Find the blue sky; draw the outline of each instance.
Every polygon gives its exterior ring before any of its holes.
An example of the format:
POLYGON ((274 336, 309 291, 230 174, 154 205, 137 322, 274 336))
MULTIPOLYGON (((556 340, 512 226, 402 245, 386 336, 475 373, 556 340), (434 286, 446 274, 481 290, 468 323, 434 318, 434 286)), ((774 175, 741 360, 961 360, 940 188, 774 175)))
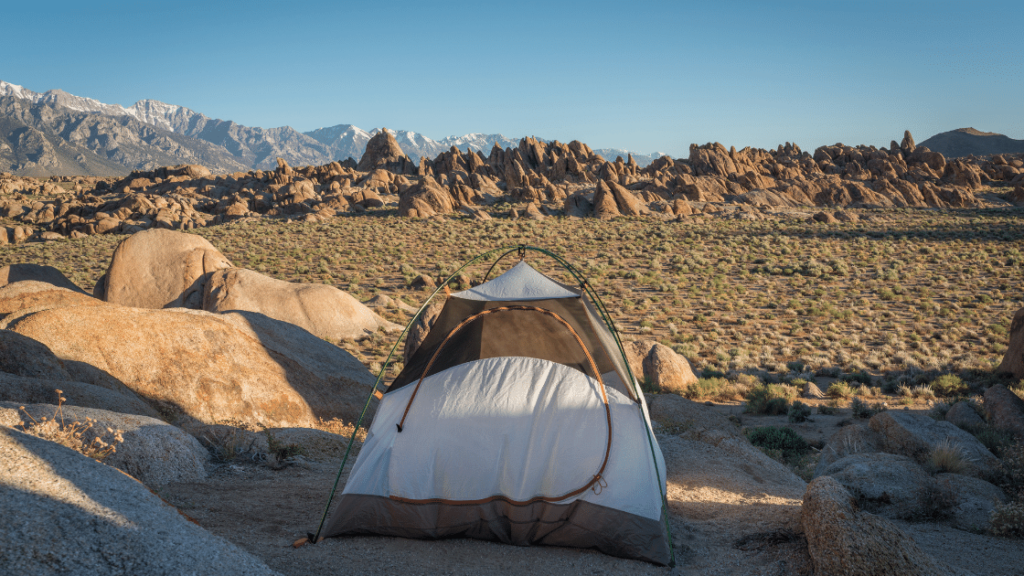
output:
POLYGON ((726 145, 769 147, 791 140, 806 149, 834 143, 886 145, 909 128, 920 141, 938 132, 969 126, 1024 139, 1024 49, 1021 44, 1024 2, 861 1, 855 2, 533 2, 263 2, 22 2, 4 7, 0 28, 5 48, 0 54, 0 79, 40 92, 54 88, 124 106, 146 98, 183 105, 210 116, 262 127, 289 125, 303 131, 343 123, 370 129, 381 126, 416 131, 433 138, 476 132, 582 141, 595 148, 614 147, 686 157, 690 143, 720 142, 726 145))

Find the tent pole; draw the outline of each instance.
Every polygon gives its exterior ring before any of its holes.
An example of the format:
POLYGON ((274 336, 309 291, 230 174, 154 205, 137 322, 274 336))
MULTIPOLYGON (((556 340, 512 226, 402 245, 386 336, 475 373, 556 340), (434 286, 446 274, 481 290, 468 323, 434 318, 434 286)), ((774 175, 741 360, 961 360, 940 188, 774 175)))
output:
MULTIPOLYGON (((385 361, 356 423, 315 535, 311 535, 310 542, 314 544, 318 542, 339 482, 356 437, 359 427, 396 351, 399 344, 426 309, 428 305, 437 294, 448 287, 449 283, 467 267, 498 252, 504 251, 492 265, 488 271, 485 279, 504 256, 516 251, 523 259, 527 250, 536 251, 551 257, 579 282, 585 293, 590 297, 617 344, 629 377, 631 386, 639 400, 642 391, 637 386, 637 380, 631 368, 618 332, 604 304, 585 276, 573 265, 547 249, 520 244, 492 249, 481 253, 464 264, 433 291, 407 325, 396 341, 385 361)), ((641 407, 640 416, 644 423, 662 502, 666 533, 670 550, 670 566, 675 566, 676 562, 670 522, 666 491, 662 487, 662 482, 654 448, 651 423, 641 407)))

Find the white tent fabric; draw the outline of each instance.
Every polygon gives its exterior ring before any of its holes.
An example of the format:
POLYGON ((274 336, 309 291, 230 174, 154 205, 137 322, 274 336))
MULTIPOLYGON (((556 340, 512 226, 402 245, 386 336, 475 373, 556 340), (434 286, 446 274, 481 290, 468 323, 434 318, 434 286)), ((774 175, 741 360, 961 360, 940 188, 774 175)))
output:
MULTIPOLYGON (((384 396, 343 493, 423 500, 436 499, 463 501, 500 496, 520 502, 536 497, 559 497, 587 484, 601 466, 608 438, 607 419, 597 380, 566 366, 535 358, 497 357, 466 363, 424 379, 400 434, 397 428, 415 386, 409 386, 384 396)), ((644 427, 635 403, 615 389, 607 389, 613 431, 611 449, 602 484, 559 503, 582 500, 657 521, 662 509, 661 494, 644 427)), ((656 450, 658 469, 664 479, 664 463, 660 450, 656 450)))
POLYGON ((665 463, 651 428, 643 395, 632 399, 617 342, 582 295, 554 281, 521 261, 502 275, 481 285, 452 295, 425 340, 384 395, 333 514, 325 526, 325 536, 376 534, 423 538, 471 537, 520 545, 538 544, 595 548, 614 555, 669 565, 673 559, 664 508, 665 463), (478 330, 476 340, 456 340, 457 352, 446 351, 448 364, 429 374, 430 363, 444 350, 440 344, 466 319, 492 309, 495 314, 537 314, 493 302, 514 302, 521 307, 544 306, 543 312, 577 328, 560 332, 538 321, 485 324, 499 328, 478 330), (594 369, 601 371, 604 387, 571 356, 539 357, 573 339, 575 333, 594 369), (541 342, 543 350, 519 344, 541 342))
POLYGON ((501 275, 483 284, 454 294, 451 296, 469 300, 488 301, 520 301, 578 297, 577 293, 567 289, 531 267, 525 261, 521 261, 501 275))

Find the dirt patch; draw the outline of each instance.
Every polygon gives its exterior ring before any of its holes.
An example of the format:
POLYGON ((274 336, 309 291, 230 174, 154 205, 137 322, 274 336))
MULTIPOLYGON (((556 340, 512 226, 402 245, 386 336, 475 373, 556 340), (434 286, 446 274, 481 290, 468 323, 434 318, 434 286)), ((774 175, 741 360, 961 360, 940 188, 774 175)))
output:
MULTIPOLYGON (((763 537, 767 533, 796 534, 800 508, 774 498, 755 498, 721 491, 707 492, 669 483, 671 519, 678 564, 672 571, 639 561, 614 558, 595 551, 550 547, 521 547, 464 539, 426 541, 374 536, 329 539, 317 545, 294 549, 290 544, 316 528, 339 462, 322 462, 309 462, 275 471, 262 466, 241 462, 218 465, 203 482, 167 484, 159 494, 208 530, 239 545, 285 575, 332 574, 433 574, 468 575, 546 573, 607 574, 810 574, 806 545, 799 535, 783 538, 763 537), (789 509, 779 521, 779 507, 789 509)), ((347 480, 347 470, 340 483, 347 480)))

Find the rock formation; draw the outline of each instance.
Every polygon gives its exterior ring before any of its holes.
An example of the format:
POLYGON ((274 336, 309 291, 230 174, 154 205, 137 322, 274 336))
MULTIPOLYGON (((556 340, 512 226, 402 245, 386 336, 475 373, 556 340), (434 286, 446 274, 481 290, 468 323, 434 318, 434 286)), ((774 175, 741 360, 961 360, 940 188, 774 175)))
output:
POLYGON ((305 329, 317 337, 333 341, 362 339, 382 328, 394 330, 397 326, 384 320, 347 293, 331 286, 320 284, 304 284, 285 282, 252 271, 239 268, 229 268, 213 272, 206 283, 203 301, 203 310, 218 313, 236 311, 256 312, 277 320, 290 323, 305 329))

